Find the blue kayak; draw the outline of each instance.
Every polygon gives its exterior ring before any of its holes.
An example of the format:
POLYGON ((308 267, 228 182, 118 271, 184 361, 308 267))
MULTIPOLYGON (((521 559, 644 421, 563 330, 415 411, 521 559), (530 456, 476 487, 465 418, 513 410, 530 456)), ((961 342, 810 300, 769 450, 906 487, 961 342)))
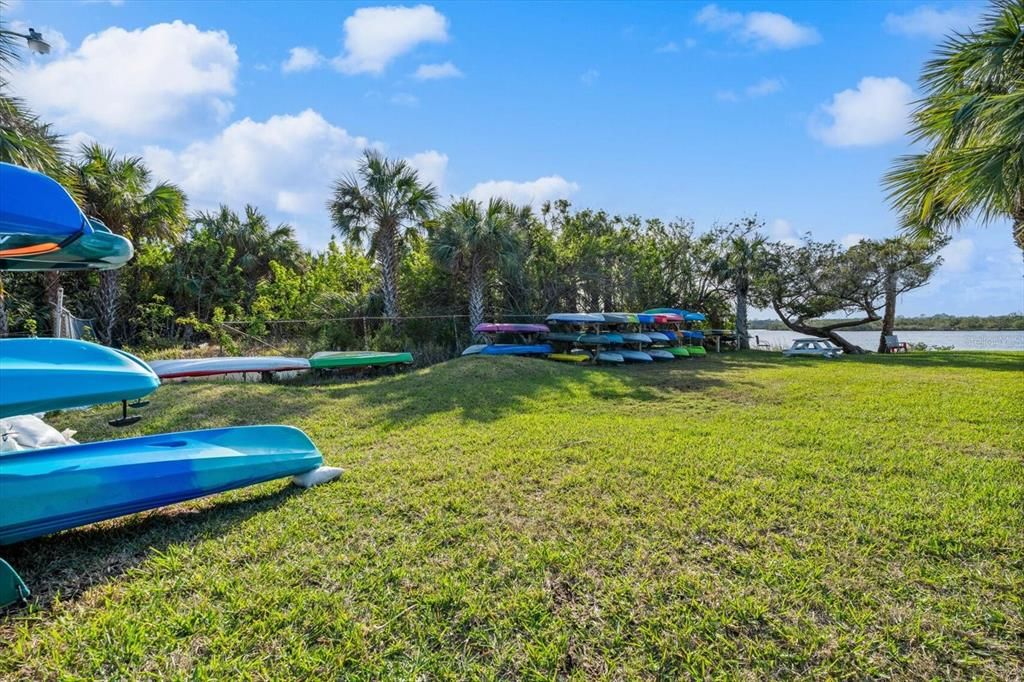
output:
POLYGON ((160 381, 149 365, 127 353, 89 342, 66 339, 31 338, 27 339, 0 339, 0 417, 19 415, 135 399, 149 394, 159 386, 160 381))
POLYGON ((15 165, 0 162, 0 269, 25 271, 118 268, 133 256, 131 241, 112 233, 101 222, 87 218, 65 189, 49 176, 15 165))
POLYGON ((597 354, 597 361, 602 363, 617 364, 622 364, 624 361, 623 355, 619 352, 612 352, 602 351, 597 354))
POLYGON ((650 344, 652 341, 648 335, 639 333, 628 333, 622 335, 625 343, 650 344))
POLYGON ((646 352, 627 350, 618 350, 615 352, 619 353, 626 362, 652 362, 653 358, 646 352))
POLYGON ((644 333, 655 343, 668 343, 670 340, 669 336, 663 332, 659 332, 649 331, 644 333))
POLYGON ((290 426, 249 426, 185 432, 17 452, 0 456, 0 488, 3 492, 3 513, 0 517, 0 544, 8 544, 66 529, 316 469, 322 464, 322 455, 303 432, 290 426))
POLYGON ((486 346, 480 350, 480 355, 547 355, 553 352, 552 346, 548 344, 492 344, 486 346))
POLYGON ((623 335, 618 333, 606 333, 602 335, 606 338, 608 343, 615 345, 620 345, 626 342, 623 335))
POLYGON ((644 352, 655 360, 673 360, 676 356, 669 351, 662 349, 649 349, 644 352))

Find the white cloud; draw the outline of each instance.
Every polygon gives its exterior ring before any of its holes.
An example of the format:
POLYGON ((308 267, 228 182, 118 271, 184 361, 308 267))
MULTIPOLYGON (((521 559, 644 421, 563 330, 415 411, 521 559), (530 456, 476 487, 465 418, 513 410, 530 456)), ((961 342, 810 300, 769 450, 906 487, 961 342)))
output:
POLYGON ((737 102, 741 99, 735 91, 726 89, 727 90, 719 90, 715 92, 715 98, 724 102, 737 102))
POLYGON ((416 169, 421 180, 432 184, 439 189, 443 188, 449 159, 447 155, 435 150, 430 150, 412 155, 407 160, 412 167, 416 169))
POLYGON ((518 204, 529 204, 535 207, 546 201, 550 201, 567 198, 580 189, 579 185, 556 175, 542 177, 532 181, 520 182, 506 180, 502 181, 488 181, 477 184, 468 192, 468 196, 474 200, 485 201, 493 197, 500 197, 518 204))
POLYGON ((464 74, 450 61, 436 64, 421 64, 414 73, 414 78, 421 80, 431 80, 451 78, 460 78, 464 74))
POLYGON ((866 235, 861 233, 848 233, 841 238, 840 242, 844 247, 849 248, 865 240, 870 238, 866 235))
POLYGON ((587 85, 592 85, 597 82, 600 76, 600 71, 591 68, 584 72, 580 77, 581 82, 587 85))
POLYGON ((942 11, 930 5, 922 5, 903 13, 890 13, 885 16, 884 25, 886 31, 911 37, 922 37, 934 40, 940 39, 955 31, 966 31, 979 18, 980 8, 975 5, 958 5, 942 11))
POLYGON ((288 215, 321 215, 331 181, 356 169, 361 153, 372 144, 366 138, 352 135, 342 128, 332 125, 314 110, 308 109, 296 115, 278 115, 261 122, 246 118, 231 124, 213 138, 194 142, 178 152, 155 146, 145 147, 143 155, 157 177, 177 183, 186 191, 194 208, 208 209, 224 203, 236 208, 245 203, 252 203, 288 215))
POLYGON ((366 7, 358 9, 344 21, 344 39, 345 53, 332 61, 337 69, 348 74, 381 74, 391 61, 425 42, 444 42, 448 40, 448 19, 430 5, 418 5, 414 7, 387 6, 383 7, 366 7))
POLYGON ((680 49, 677 43, 673 41, 669 41, 669 42, 656 48, 655 52, 660 53, 672 53, 679 52, 680 49))
POLYGON ((390 102, 395 105, 407 107, 415 107, 419 105, 419 100, 416 96, 409 93, 396 93, 390 97, 390 102))
POLYGON ((709 30, 726 32, 735 40, 752 45, 758 49, 789 49, 818 43, 821 39, 820 35, 814 27, 797 23, 784 15, 771 12, 753 12, 743 13, 724 10, 712 3, 702 8, 695 20, 709 30))
POLYGON ((289 57, 286 61, 282 63, 281 68, 284 73, 290 73, 310 70, 315 68, 323 63, 324 58, 316 49, 298 46, 290 49, 289 57))
POLYGON ((202 31, 193 25, 177 21, 130 31, 115 27, 87 36, 78 48, 57 59, 32 61, 12 71, 10 77, 12 89, 31 103, 35 110, 64 129, 96 128, 100 132, 134 135, 156 134, 196 114, 219 117, 230 111, 238 60, 235 46, 224 31, 202 31))
POLYGON ((974 252, 974 242, 968 238, 954 240, 941 250, 941 254, 943 261, 942 269, 948 272, 965 272, 971 269, 974 252))
POLYGON ((746 88, 745 92, 748 97, 760 97, 776 93, 782 90, 784 84, 782 79, 778 78, 764 78, 756 83, 746 88))
POLYGON ((799 246, 801 241, 790 223, 785 219, 779 218, 772 221, 769 228, 772 239, 779 242, 793 246, 799 246))
POLYGON ((819 112, 828 120, 813 120, 810 127, 811 134, 826 144, 832 146, 861 146, 881 144, 899 139, 907 129, 913 93, 909 85, 894 77, 864 77, 855 89, 847 89, 835 94, 829 102, 822 105, 819 112))

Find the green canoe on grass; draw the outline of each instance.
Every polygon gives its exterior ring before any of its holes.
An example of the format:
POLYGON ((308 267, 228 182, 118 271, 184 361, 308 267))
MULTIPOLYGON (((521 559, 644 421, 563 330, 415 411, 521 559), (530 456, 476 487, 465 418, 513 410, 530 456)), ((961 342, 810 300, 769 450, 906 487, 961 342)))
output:
POLYGON ((327 351, 314 354, 310 359, 310 367, 319 369, 352 368, 401 364, 410 364, 414 361, 412 354, 407 352, 395 353, 367 351, 327 351))

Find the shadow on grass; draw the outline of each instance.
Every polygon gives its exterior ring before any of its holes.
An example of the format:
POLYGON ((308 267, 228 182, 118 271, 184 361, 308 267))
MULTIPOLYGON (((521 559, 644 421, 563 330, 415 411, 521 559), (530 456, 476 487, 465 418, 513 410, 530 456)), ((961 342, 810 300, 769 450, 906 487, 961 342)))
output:
MULTIPOLYGON (((302 491, 294 486, 285 487, 241 499, 214 503, 200 510, 184 505, 175 505, 30 540, 0 548, 0 553, 18 572, 32 591, 31 608, 47 610, 58 595, 62 601, 72 598, 97 585, 115 579, 143 563, 151 556, 179 543, 192 544, 221 536, 249 517, 275 508, 302 491)), ((0 612, 0 624, 4 615, 14 615, 30 607, 14 606, 0 612)))

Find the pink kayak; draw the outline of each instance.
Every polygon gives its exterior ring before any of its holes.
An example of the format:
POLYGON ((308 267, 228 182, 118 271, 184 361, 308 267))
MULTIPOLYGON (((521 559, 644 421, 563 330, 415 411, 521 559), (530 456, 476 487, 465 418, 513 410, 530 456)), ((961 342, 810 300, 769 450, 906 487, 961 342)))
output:
POLYGON ((474 328, 474 332, 480 334, 486 334, 513 333, 524 334, 547 333, 551 330, 544 324, 512 323, 481 323, 474 328))

